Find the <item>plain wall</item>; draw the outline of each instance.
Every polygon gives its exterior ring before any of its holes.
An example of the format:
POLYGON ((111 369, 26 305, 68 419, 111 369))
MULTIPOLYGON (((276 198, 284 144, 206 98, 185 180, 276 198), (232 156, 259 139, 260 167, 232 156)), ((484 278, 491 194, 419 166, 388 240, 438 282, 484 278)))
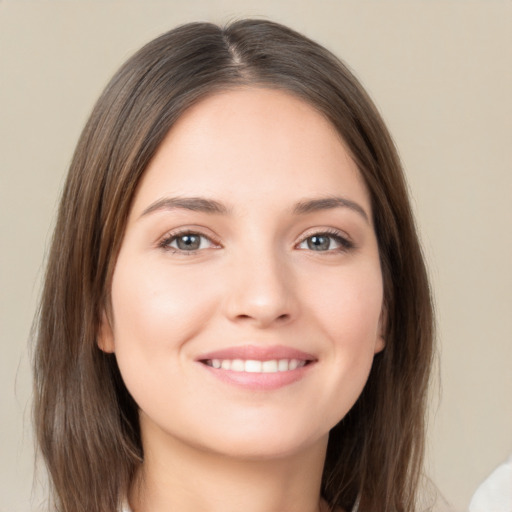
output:
MULTIPOLYGON (((512 2, 508 1, 285 0, 89 1, 0 1, 0 344, 0 384, 1 414, 0 441, 0 512, 36 511, 41 492, 32 492, 33 446, 30 423, 31 378, 28 339, 43 270, 43 261, 61 188, 74 146, 95 99, 121 62, 148 40, 180 23, 197 20, 220 22, 247 16, 264 16, 289 25, 330 48, 353 68, 379 106, 396 141, 405 166, 433 284, 437 306, 441 388, 434 386, 429 432, 428 473, 454 511, 464 511, 475 488, 512 450, 512 157, 512 2)), ((447 510, 441 499, 435 510, 447 510)))

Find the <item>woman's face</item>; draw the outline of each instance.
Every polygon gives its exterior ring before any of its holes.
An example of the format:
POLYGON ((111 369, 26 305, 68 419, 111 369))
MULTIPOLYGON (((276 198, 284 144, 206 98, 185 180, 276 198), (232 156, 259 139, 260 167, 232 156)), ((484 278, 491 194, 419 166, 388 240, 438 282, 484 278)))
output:
POLYGON ((123 380, 139 407, 143 439, 159 439, 233 456, 270 457, 286 455, 327 440, 328 432, 351 408, 365 385, 375 353, 383 348, 381 318, 383 294, 381 269, 368 192, 356 166, 333 127, 309 105, 286 93, 269 89, 244 88, 212 95, 186 112, 168 134, 147 169, 135 197, 112 281, 112 325, 103 324, 99 343, 102 350, 115 352, 123 380))

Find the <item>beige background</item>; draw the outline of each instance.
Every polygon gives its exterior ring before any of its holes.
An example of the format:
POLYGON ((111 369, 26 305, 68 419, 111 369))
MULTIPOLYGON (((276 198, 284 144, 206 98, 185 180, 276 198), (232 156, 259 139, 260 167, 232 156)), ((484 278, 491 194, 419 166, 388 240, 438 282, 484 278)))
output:
MULTIPOLYGON (((37 298, 44 254, 62 182, 77 138, 96 97, 118 65, 143 43, 179 23, 196 20, 223 21, 249 15, 262 15, 285 23, 326 45, 350 64, 377 102, 395 138, 405 165, 436 295, 439 329, 441 392, 434 391, 429 442, 428 472, 454 511, 464 511, 477 484, 512 451, 512 157, 512 1, 408 0, 299 1, 201 0, 175 1, 0 1, 0 238, 1 242, 0 395, 0 512, 36 511, 39 492, 32 492, 32 442, 30 430, 30 376, 27 340, 37 298)), ((440 500, 435 510, 445 510, 449 506, 440 500)))

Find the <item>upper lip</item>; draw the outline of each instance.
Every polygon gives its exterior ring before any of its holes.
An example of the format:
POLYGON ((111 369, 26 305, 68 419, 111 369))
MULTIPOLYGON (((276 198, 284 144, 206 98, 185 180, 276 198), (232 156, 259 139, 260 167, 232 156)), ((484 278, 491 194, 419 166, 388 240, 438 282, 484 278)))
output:
POLYGON ((200 355, 196 360, 200 361, 216 359, 222 360, 227 359, 258 360, 263 361, 285 359, 294 359, 308 361, 316 361, 317 359, 314 355, 294 348, 280 345, 267 346, 257 345, 242 345, 229 347, 217 350, 200 355))

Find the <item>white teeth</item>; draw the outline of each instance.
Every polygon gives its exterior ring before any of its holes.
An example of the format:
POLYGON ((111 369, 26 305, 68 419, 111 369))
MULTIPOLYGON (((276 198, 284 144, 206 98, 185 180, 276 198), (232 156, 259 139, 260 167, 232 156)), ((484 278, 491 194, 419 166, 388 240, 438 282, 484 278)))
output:
POLYGON ((243 372, 245 369, 245 365, 243 360, 239 359, 236 359, 231 361, 231 370, 237 372, 243 372))
POLYGON ((262 370, 262 363, 261 361, 253 360, 246 360, 245 363, 244 370, 245 372, 260 373, 262 370))
POLYGON ((237 372, 260 373, 273 373, 289 371, 305 366, 306 362, 305 360, 292 359, 266 360, 268 361, 233 359, 235 360, 226 359, 222 360, 218 359, 213 359, 205 361, 206 364, 216 369, 229 370, 237 372))
POLYGON ((289 363, 289 365, 288 369, 291 370, 295 370, 299 365, 299 361, 296 359, 291 359, 289 363))
POLYGON ((278 371, 278 362, 275 360, 271 360, 267 361, 265 361, 261 364, 262 368, 263 373, 274 373, 278 371))
POLYGON ((287 371, 289 366, 289 364, 288 360, 284 359, 282 359, 278 361, 278 371, 287 371))

